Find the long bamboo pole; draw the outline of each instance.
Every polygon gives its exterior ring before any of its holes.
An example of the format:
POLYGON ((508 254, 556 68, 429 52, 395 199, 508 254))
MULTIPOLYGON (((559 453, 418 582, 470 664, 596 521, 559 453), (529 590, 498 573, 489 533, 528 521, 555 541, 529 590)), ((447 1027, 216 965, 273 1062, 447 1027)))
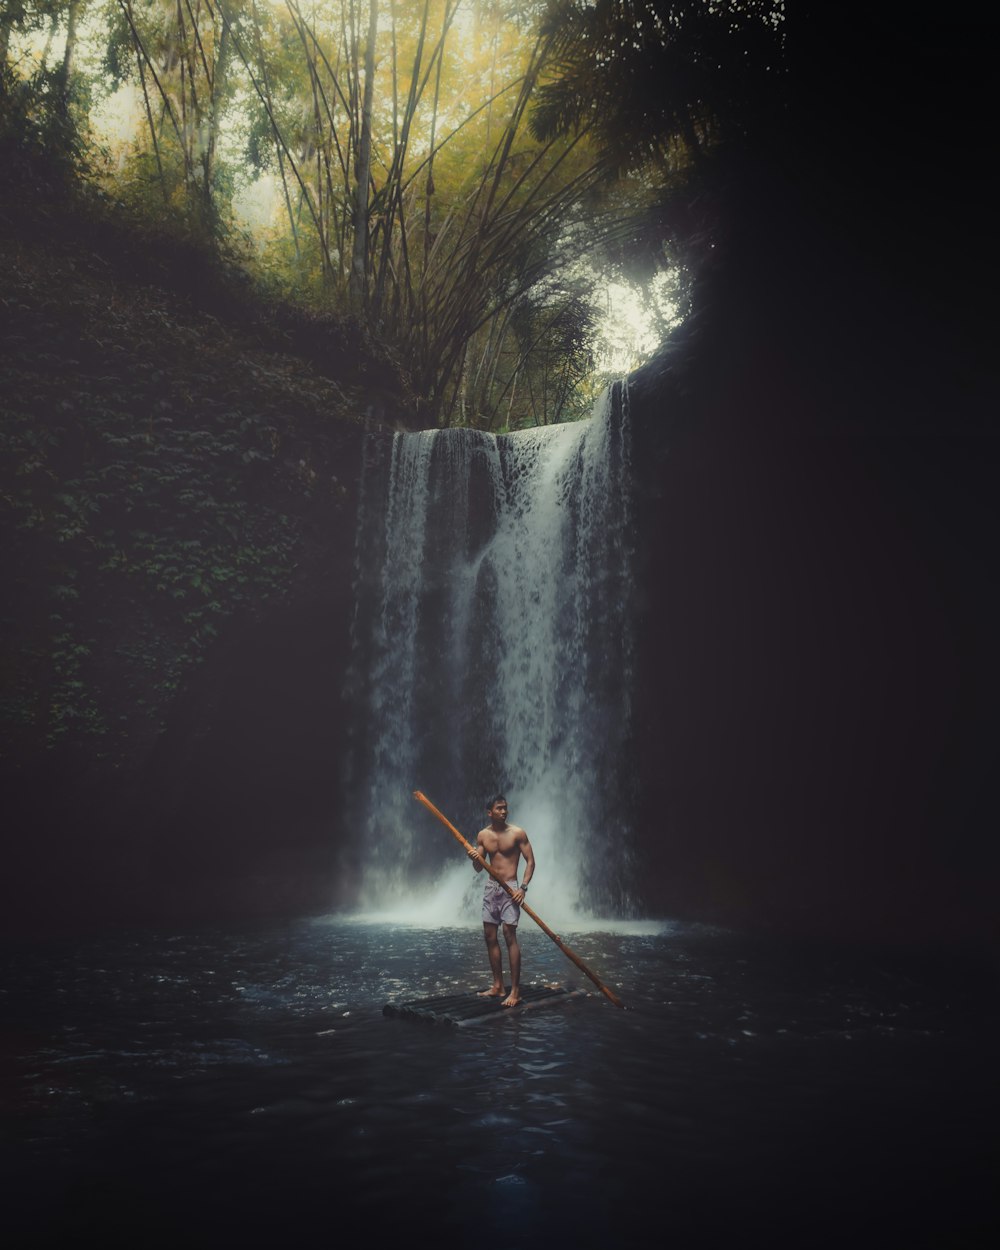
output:
MULTIPOLYGON (((612 990, 602 982, 578 956, 554 933, 526 902, 522 902, 520 906, 542 930, 559 948, 602 992, 617 1008, 624 1008, 624 1004, 612 990)), ((424 794, 418 790, 413 792, 415 798, 443 823, 459 843, 469 852, 476 850, 460 832, 424 794)), ((513 896, 513 891, 508 884, 491 865, 484 860, 484 867, 491 877, 501 885, 508 895, 513 896)))

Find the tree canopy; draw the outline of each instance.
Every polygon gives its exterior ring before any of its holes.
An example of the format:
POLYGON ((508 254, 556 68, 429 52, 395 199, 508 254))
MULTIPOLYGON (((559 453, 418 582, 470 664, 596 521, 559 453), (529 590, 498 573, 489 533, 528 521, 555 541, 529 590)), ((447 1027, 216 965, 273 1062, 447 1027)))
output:
POLYGON ((44 144, 71 141, 104 192, 194 235, 228 244, 270 289, 351 312, 394 350, 412 380, 420 424, 471 424, 495 428, 565 419, 587 407, 593 387, 594 266, 620 269, 642 248, 658 269, 669 264, 654 211, 664 184, 682 177, 735 129, 778 56, 783 5, 770 0, 208 0, 5 0, 0 18, 4 110, 32 123, 44 144))

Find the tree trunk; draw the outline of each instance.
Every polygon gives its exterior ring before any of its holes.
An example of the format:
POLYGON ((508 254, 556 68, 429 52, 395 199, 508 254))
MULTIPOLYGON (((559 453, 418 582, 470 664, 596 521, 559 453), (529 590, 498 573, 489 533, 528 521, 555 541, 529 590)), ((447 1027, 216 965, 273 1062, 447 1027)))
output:
POLYGON ((355 195, 354 230, 350 284, 350 295, 357 308, 361 308, 365 302, 368 265, 368 201, 371 161, 372 106, 373 99, 378 7, 377 0, 370 0, 369 30, 365 55, 365 81, 356 175, 357 182, 355 195))
POLYGON ((220 21, 216 57, 210 85, 210 116, 208 140, 202 156, 204 176, 204 191, 206 208, 210 221, 214 224, 218 219, 214 196, 215 160, 223 112, 222 96, 229 65, 229 28, 225 22, 220 21))
MULTIPOLYGON (((0 15, 0 71, 5 68, 9 49, 9 44, 13 21, 13 17, 5 4, 0 15)), ((6 78, 0 73, 0 92, 2 92, 6 78)))
POLYGON ((65 109, 68 105, 70 77, 72 72, 72 65, 77 39, 77 22, 82 0, 70 0, 68 12, 66 42, 63 59, 58 76, 58 88, 61 108, 65 109))

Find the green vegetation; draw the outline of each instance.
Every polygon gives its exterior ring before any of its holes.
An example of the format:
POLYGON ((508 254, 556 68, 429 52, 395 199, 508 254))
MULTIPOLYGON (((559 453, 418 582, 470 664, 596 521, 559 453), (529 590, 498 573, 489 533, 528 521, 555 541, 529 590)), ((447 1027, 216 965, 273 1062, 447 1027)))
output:
MULTIPOLYGON (((0 244, 4 280, 0 316, 0 511, 5 537, 0 566, 5 590, 0 658, 0 750, 10 765, 67 744, 110 769, 140 753, 158 732, 185 673, 201 663, 216 637, 292 594, 337 522, 351 535, 351 488, 360 440, 361 388, 374 392, 365 370, 392 379, 392 368, 334 322, 271 309, 265 319, 239 289, 212 288, 207 258, 174 242, 114 233, 106 222, 88 224, 66 208, 26 221, 5 201, 0 216, 20 237, 0 244), (289 347, 289 339, 310 337, 346 383, 339 386, 289 347)), ((35 165, 36 184, 53 170, 35 165)))
POLYGON ((422 423, 514 427, 577 416, 594 397, 595 262, 603 278, 627 268, 647 278, 675 260, 658 210, 664 187, 685 180, 757 89, 761 64, 774 54, 783 5, 769 0, 568 3, 561 0, 163 0, 6 0, 0 21, 5 103, 47 148, 68 151, 102 193, 192 238, 236 254, 259 283, 284 296, 351 313, 395 352, 411 380, 422 423))
POLYGON ((747 49, 766 62, 779 41, 781 4, 733 0, 571 3, 539 0, 1 0, 0 5, 0 198, 3 372, 0 495, 4 527, 3 749, 15 762, 71 743, 112 768, 138 755, 159 731, 182 681, 226 630, 293 593, 339 516, 345 528, 362 416, 412 426, 459 424, 506 430, 583 415, 595 395, 594 275, 662 276, 683 254, 668 206, 689 201, 713 155, 740 133, 752 84, 741 63, 747 49))

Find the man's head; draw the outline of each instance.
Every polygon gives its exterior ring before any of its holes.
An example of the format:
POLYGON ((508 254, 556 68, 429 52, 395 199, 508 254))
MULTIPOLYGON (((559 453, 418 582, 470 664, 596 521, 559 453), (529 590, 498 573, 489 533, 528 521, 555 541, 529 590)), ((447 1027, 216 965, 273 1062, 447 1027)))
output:
POLYGON ((508 805, 505 796, 501 794, 497 794, 490 798, 487 804, 487 809, 491 819, 499 823, 505 823, 508 811, 508 805))

